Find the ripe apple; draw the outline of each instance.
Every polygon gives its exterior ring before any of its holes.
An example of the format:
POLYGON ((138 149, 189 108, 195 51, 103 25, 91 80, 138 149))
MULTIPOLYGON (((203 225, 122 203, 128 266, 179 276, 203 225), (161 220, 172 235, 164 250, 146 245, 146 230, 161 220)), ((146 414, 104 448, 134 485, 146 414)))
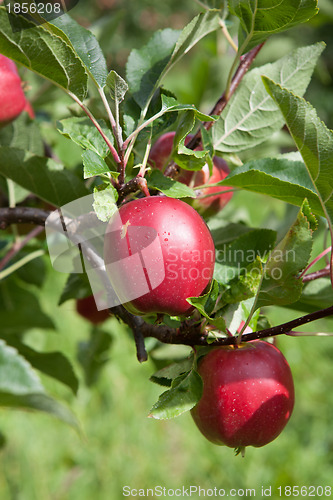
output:
MULTIPOLYGON (((214 184, 224 179, 230 172, 229 168, 224 159, 214 156, 213 161, 213 165, 212 176, 209 172, 209 168, 207 164, 199 171, 192 171, 182 170, 177 180, 192 187, 195 187, 206 184, 214 184)), ((215 186, 202 189, 199 193, 197 190, 197 198, 189 203, 203 216, 208 217, 217 213, 229 202, 232 196, 232 192, 223 193, 212 196, 215 193, 219 193, 230 189, 226 186, 215 186), (207 197, 204 196, 211 195, 207 197)), ((169 132, 160 136, 151 149, 149 157, 148 163, 152 168, 156 168, 162 170, 168 164, 172 150, 175 132, 169 132)), ((187 145, 192 136, 188 135, 185 141, 187 145)))
POLYGON ((104 259, 111 283, 120 300, 130 312, 135 314, 158 313, 166 313, 172 315, 188 315, 193 309, 185 298, 202 295, 210 284, 213 274, 215 258, 215 252, 213 240, 205 221, 192 207, 180 200, 161 196, 152 196, 131 201, 120 207, 118 215, 109 222, 105 236, 104 249, 104 259))
POLYGON ((93 295, 80 299, 76 300, 76 310, 80 315, 94 324, 98 324, 103 322, 110 317, 108 309, 102 310, 98 310, 94 299, 93 295))
POLYGON ((17 118, 26 107, 27 102, 21 85, 21 81, 15 63, 10 59, 0 54, 0 128, 5 126, 12 121, 17 118))
POLYGON ((275 439, 281 432, 291 416, 294 404, 294 388, 291 370, 283 354, 273 345, 264 341, 250 341, 235 347, 231 346, 214 348, 199 361, 198 371, 203 380, 203 395, 199 402, 191 411, 192 416, 199 429, 206 438, 216 444, 242 449, 247 446, 261 447, 275 439))

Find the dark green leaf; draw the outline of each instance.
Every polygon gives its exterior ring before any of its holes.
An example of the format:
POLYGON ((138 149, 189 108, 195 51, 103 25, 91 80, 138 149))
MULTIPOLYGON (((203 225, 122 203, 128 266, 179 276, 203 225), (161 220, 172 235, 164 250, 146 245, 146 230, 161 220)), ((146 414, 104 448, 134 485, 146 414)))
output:
MULTIPOLYGON (((71 45, 73 49, 79 57, 89 74, 98 86, 103 88, 105 85, 108 72, 105 58, 96 38, 92 33, 79 24, 67 14, 63 14, 55 19, 50 20, 46 27, 49 31, 62 38, 67 44, 71 45)), ((45 17, 47 20, 47 14, 45 17)))
POLYGON ((236 15, 240 19, 239 40, 239 45, 242 49, 242 53, 249 51, 250 49, 266 40, 270 35, 285 31, 312 18, 318 11, 316 0, 270 0, 268 3, 264 0, 251 0, 247 1, 241 0, 229 0, 229 8, 232 14, 236 15))
POLYGON ((157 403, 151 409, 149 416, 158 419, 167 419, 176 417, 193 408, 199 401, 202 395, 202 388, 203 386, 201 377, 196 371, 192 370, 191 371, 174 379, 172 385, 171 389, 161 394, 157 403))
POLYGON ((85 342, 80 342, 78 346, 78 359, 84 370, 86 384, 89 386, 93 385, 97 380, 101 370, 109 359, 109 350, 112 343, 112 338, 109 333, 105 332, 98 328, 96 328, 91 332, 89 341, 85 342))
POLYGON ((287 155, 277 158, 267 158, 251 161, 236 169, 228 176, 227 180, 219 183, 221 185, 226 185, 240 188, 267 195, 297 206, 301 206, 305 198, 307 198, 314 212, 320 215, 324 215, 320 201, 312 183, 305 165, 302 161, 291 161, 287 155))
POLYGON ((276 238, 276 232, 268 229, 254 229, 241 235, 230 244, 223 249, 216 251, 216 260, 214 276, 217 281, 224 284, 228 283, 246 270, 249 265, 256 261, 258 256, 262 262, 266 260, 274 246, 276 238))
MULTIPOLYGON (((73 141, 84 149, 92 151, 100 156, 100 157, 105 158, 108 154, 110 152, 108 146, 99 132, 88 117, 73 117, 62 120, 57 123, 59 132, 65 136, 73 140, 73 141)), ((104 120, 97 120, 104 133, 113 145, 113 137, 111 132, 104 120)))
POLYGON ((15 335, 6 335, 5 339, 6 343, 16 349, 20 355, 24 357, 34 368, 68 386, 72 390, 75 395, 78 389, 79 383, 72 366, 67 358, 60 352, 39 352, 26 345, 15 335))
POLYGON ((56 164, 52 159, 32 155, 21 150, 4 147, 0 147, 0 173, 7 177, 44 200, 56 206, 61 206, 71 201, 89 194, 89 192, 82 181, 79 180, 71 171, 63 169, 60 165, 56 164))
POLYGON ((82 157, 84 168, 84 177, 85 179, 102 174, 109 172, 108 166, 103 158, 98 154, 91 150, 87 150, 82 153, 82 157))
POLYGON ((0 339, 0 406, 26 408, 42 411, 49 413, 64 421, 70 425, 77 427, 77 422, 73 414, 64 406, 45 394, 44 389, 37 375, 34 371, 31 366, 13 347, 6 345, 4 341, 0 339))
POLYGON ((311 214, 307 203, 305 202, 298 215, 297 219, 284 238, 274 249, 271 253, 264 269, 264 277, 258 298, 257 307, 265 306, 270 304, 279 305, 283 305, 296 302, 301 295, 303 283, 298 274, 306 267, 310 258, 312 249, 312 233, 315 228, 311 214))
POLYGON ((68 300, 75 299, 79 299, 87 297, 93 294, 92 293, 91 287, 86 273, 82 274, 73 274, 69 275, 69 276, 58 303, 59 306, 68 300))
POLYGON ((193 359, 187 357, 187 359, 176 362, 161 369, 154 373, 150 378, 151 381, 159 385, 171 387, 173 380, 182 375, 190 371, 192 367, 193 363, 193 359))
POLYGON ((23 284, 18 285, 13 277, 0 281, 0 324, 2 333, 14 333, 24 331, 30 328, 36 327, 48 329, 53 329, 54 325, 50 318, 43 312, 35 295, 27 288, 23 284))
POLYGON ((139 49, 133 49, 129 56, 126 68, 127 81, 128 81, 132 95, 141 108, 144 108, 157 87, 161 78, 167 67, 177 40, 181 31, 168 29, 156 32, 150 40, 147 45, 139 49))
POLYGON ((142 109, 146 106, 168 70, 177 62, 197 43, 205 36, 219 27, 219 15, 217 11, 209 11, 195 17, 182 31, 167 29, 155 33, 147 45, 139 50, 135 49, 131 52, 128 60, 126 69, 127 77, 132 95, 142 109))
POLYGON ((278 105, 285 119, 291 134, 302 156, 312 183, 313 188, 317 193, 324 213, 328 221, 330 228, 331 236, 333 239, 333 178, 332 174, 333 166, 333 132, 327 128, 317 115, 316 111, 309 103, 267 78, 263 78, 265 86, 278 105))
POLYGON ((158 170, 152 170, 152 171, 148 179, 147 178, 149 188, 156 189, 162 192, 166 195, 170 197, 177 198, 181 198, 188 197, 195 198, 195 192, 190 188, 184 184, 173 180, 173 179, 164 176, 162 172, 158 170))
MULTIPOLYGON (((39 288, 41 287, 45 279, 46 275, 46 270, 45 261, 41 258, 37 258, 27 263, 16 271, 16 274, 19 278, 27 283, 33 284, 39 288)), ((23 258, 22 252, 19 253, 19 258, 23 258)))
POLYGON ((26 113, 22 113, 18 118, 8 125, 0 130, 0 146, 7 146, 27 151, 40 156, 44 155, 44 147, 43 142, 38 125, 36 121, 31 121, 28 117, 26 113))
POLYGON ((15 16, 15 22, 20 23, 22 28, 13 32, 9 18, 14 17, 6 11, 5 7, 0 7, 0 39, 1 53, 55 83, 66 91, 75 94, 80 100, 84 99, 87 93, 87 84, 88 78, 84 67, 82 63, 75 53, 71 46, 58 36, 50 33, 42 26, 38 26, 21 16, 15 16))
POLYGON ((221 301, 224 304, 232 304, 244 301, 255 296, 258 291, 260 287, 263 273, 263 267, 259 257, 257 257, 256 261, 250 264, 245 268, 244 273, 230 281, 228 289, 222 294, 221 301))

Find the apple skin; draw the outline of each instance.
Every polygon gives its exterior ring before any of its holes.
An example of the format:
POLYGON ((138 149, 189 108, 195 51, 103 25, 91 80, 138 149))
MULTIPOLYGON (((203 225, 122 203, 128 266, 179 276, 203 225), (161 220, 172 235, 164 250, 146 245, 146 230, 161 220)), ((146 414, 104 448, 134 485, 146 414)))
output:
MULTIPOLYGON (((207 164, 199 171, 192 171, 182 170, 177 180, 191 187, 196 187, 205 184, 214 184, 224 179, 230 172, 229 168, 225 160, 214 155, 213 162, 212 176, 209 172, 209 168, 207 164)), ((167 164, 172 151, 173 143, 175 132, 168 132, 159 137, 151 149, 148 162, 151 167, 162 171, 167 164)), ((232 197, 232 192, 228 192, 204 198, 191 199, 189 202, 203 217, 209 217, 217 213, 229 202, 232 197)), ((215 186, 204 188, 201 192, 197 192, 197 196, 202 196, 211 195, 214 193, 219 193, 231 189, 226 186, 215 186)), ((188 144, 193 135, 187 135, 184 145, 188 144)))
POLYGON ((199 402, 191 411, 192 416, 198 428, 207 439, 216 444, 236 448, 242 448, 248 446, 261 447, 274 440, 281 432, 287 423, 292 413, 294 404, 294 386, 291 370, 283 354, 273 345, 264 341, 251 341, 240 345, 240 347, 223 347, 215 348, 200 360, 198 371, 203 380, 203 395, 199 402))
POLYGON ((4 127, 17 118, 26 107, 27 103, 21 84, 21 80, 17 71, 15 63, 10 59, 0 54, 0 128, 4 127))
POLYGON ((191 206, 180 200, 161 196, 152 196, 131 201, 120 207, 119 211, 121 228, 111 218, 104 238, 104 258, 107 267, 109 261, 117 262, 118 279, 107 269, 111 283, 118 296, 127 297, 134 290, 142 290, 149 277, 149 289, 127 300, 122 300, 126 308, 134 314, 163 313, 174 315, 189 315, 194 308, 185 300, 189 297, 202 295, 209 285, 213 276, 215 257, 214 243, 210 232, 204 220, 191 206), (130 256, 143 255, 141 251, 154 239, 156 247, 152 246, 148 257, 143 264, 139 262, 139 267, 145 274, 140 276, 130 261, 127 265, 125 259, 130 256))
POLYGON ((98 310, 94 299, 93 295, 80 299, 77 299, 76 304, 76 309, 79 315, 80 315, 89 321, 94 324, 99 324, 107 320, 110 316, 108 309, 102 310, 98 310))

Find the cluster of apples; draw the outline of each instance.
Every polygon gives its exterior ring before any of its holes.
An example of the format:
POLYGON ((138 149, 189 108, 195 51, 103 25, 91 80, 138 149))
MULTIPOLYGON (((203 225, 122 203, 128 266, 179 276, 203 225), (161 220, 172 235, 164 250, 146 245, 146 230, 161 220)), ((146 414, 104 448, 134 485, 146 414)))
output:
MULTIPOLYGON (((208 290, 213 277, 215 254, 214 243, 210 232, 202 216, 208 217, 220 211, 232 197, 227 187, 212 186, 203 188, 196 199, 189 204, 177 199, 160 196, 142 198, 123 204, 119 210, 117 219, 111 219, 105 236, 104 257, 106 264, 117 262, 117 273, 110 273, 110 280, 119 297, 124 297, 124 306, 132 313, 142 315, 155 313, 186 317, 193 313, 193 308, 187 301, 187 297, 200 296, 208 290)), ((199 402, 191 411, 194 421, 204 436, 214 443, 240 449, 250 445, 258 447, 269 443, 279 435, 290 418, 294 404, 294 389, 292 376, 289 365, 280 351, 270 343, 262 341, 252 341, 233 347, 216 347, 199 359, 198 369, 203 381, 203 395, 199 402)), ((15 63, 0 54, 0 128, 9 124, 25 110, 32 116, 32 111, 23 91, 22 84, 15 63)), ((178 180, 192 187, 207 184, 212 184, 224 179, 229 174, 229 168, 222 158, 214 157, 212 176, 206 164, 200 172, 182 171, 178 180)), ((149 166, 163 170, 171 154, 175 132, 170 132, 160 137, 153 146, 149 159, 149 166)), ((108 311, 98 311, 93 296, 76 300, 76 309, 79 314, 94 324, 100 324, 109 317, 108 311)))
MULTIPOLYGON (((119 210, 119 217, 110 221, 105 235, 104 256, 106 265, 117 262, 117 270, 109 273, 110 280, 118 296, 123 298, 124 306, 134 314, 141 315, 153 313, 162 313, 185 318, 193 312, 193 307, 185 300, 189 297, 202 295, 208 290, 213 276, 215 257, 214 243, 206 222, 192 206, 180 200, 162 196, 152 196, 131 201, 122 205, 119 210), (125 300, 134 293, 132 300, 125 300)), ((198 428, 206 438, 216 444, 229 446, 243 451, 249 445, 260 447, 274 440, 281 432, 290 418, 294 404, 294 386, 290 368, 283 354, 273 345, 265 341, 252 341, 235 346, 214 348, 198 360, 198 369, 203 381, 203 395, 199 402, 190 412, 198 428)), ((179 181, 195 185, 218 181, 225 178, 229 171, 224 161, 215 157, 213 174, 210 178, 208 170, 180 173, 179 181)), ((152 148, 149 160, 150 165, 160 169, 167 163, 172 149, 174 132, 161 137, 152 148)), ((231 193, 223 193, 200 200, 202 213, 219 211, 230 199, 231 193)), ((211 194, 222 189, 218 187, 207 187, 203 192, 211 194)))
POLYGON ((22 87, 22 83, 15 64, 12 60, 0 54, 0 128, 1 128, 7 125, 17 118, 24 110, 28 112, 31 117, 33 117, 33 112, 29 102, 27 100, 22 87))

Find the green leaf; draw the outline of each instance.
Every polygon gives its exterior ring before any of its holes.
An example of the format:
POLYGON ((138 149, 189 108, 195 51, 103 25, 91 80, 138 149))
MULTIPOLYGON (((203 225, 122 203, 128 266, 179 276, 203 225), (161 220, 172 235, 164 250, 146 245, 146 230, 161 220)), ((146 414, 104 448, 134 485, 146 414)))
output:
MULTIPOLYGON (((39 288, 43 285, 46 275, 47 270, 46 269, 45 260, 42 258, 36 258, 23 266, 16 270, 16 276, 22 280, 27 283, 32 284, 39 288)), ((30 246, 26 246, 25 249, 27 251, 20 252, 16 260, 20 259, 31 252, 30 246)))
POLYGON ((266 260, 274 247, 276 236, 276 232, 268 229, 254 229, 241 235, 230 244, 217 250, 216 255, 216 260, 214 274, 214 278, 220 283, 227 284, 242 274, 247 269, 249 265, 255 262, 258 256, 262 262, 266 260))
POLYGON ((271 253, 264 268, 264 277, 258 298, 257 304, 257 308, 271 304, 278 305, 285 305, 297 301, 301 295, 303 283, 299 276, 300 272, 306 267, 311 256, 312 246, 312 236, 313 230, 317 227, 313 223, 313 217, 311 213, 307 202, 305 201, 298 215, 297 219, 281 242, 277 245, 271 253))
MULTIPOLYGON (((101 48, 97 40, 93 34, 78 23, 67 14, 62 14, 62 15, 51 20, 45 26, 49 31, 62 38, 65 42, 71 46, 84 65, 88 73, 99 87, 103 88, 105 85, 108 72, 105 58, 101 48)), ((48 19, 48 15, 44 15, 45 19, 48 19)))
POLYGON ((225 220, 225 216, 222 212, 217 216, 212 218, 208 221, 208 225, 212 235, 216 249, 224 249, 225 245, 230 243, 241 235, 254 230, 250 227, 249 227, 242 223, 230 223, 225 220))
POLYGON ((47 31, 43 25, 37 26, 33 23, 20 16, 15 16, 15 21, 21 24, 21 29, 13 32, 9 18, 14 17, 6 12, 5 7, 0 7, 0 39, 1 53, 51 81, 68 92, 70 92, 82 100, 86 97, 87 91, 87 84, 88 78, 84 66, 72 48, 63 40, 59 37, 47 31))
POLYGON ((195 192, 185 184, 175 181, 172 179, 164 176, 160 170, 152 170, 148 179, 147 178, 148 187, 152 189, 156 189, 162 192, 166 195, 173 198, 181 198, 188 197, 195 198, 195 192))
POLYGON ((174 379, 172 385, 171 389, 161 394, 158 401, 152 408, 148 417, 152 417, 156 419, 167 419, 176 417, 187 411, 191 410, 198 402, 202 395, 202 390, 203 386, 201 377, 196 371, 192 370, 191 371, 174 379))
POLYGON ((101 371, 109 359, 109 350, 112 343, 112 338, 108 332, 105 332, 98 328, 94 328, 91 332, 89 341, 85 342, 80 342, 78 346, 78 359, 84 370, 85 381, 88 386, 93 385, 97 381, 101 371))
POLYGON ((7 345, 4 340, 0 339, 0 393, 6 393, 16 395, 24 395, 38 393, 43 393, 44 389, 39 378, 25 359, 19 355, 16 349, 7 345))
POLYGON ((187 136, 193 128, 195 123, 195 114, 193 110, 186 110, 182 115, 177 128, 174 139, 174 148, 172 152, 172 158, 175 162, 178 165, 182 168, 188 170, 201 170, 207 161, 207 153, 204 151, 196 150, 196 151, 189 149, 185 146, 185 140, 187 136))
POLYGON ((221 303, 226 304, 232 304, 247 300, 255 296, 258 291, 260 287, 263 273, 263 267, 259 257, 257 259, 246 267, 244 273, 230 281, 228 289, 223 293, 221 299, 221 303))
MULTIPOLYGON (((108 146, 98 131, 88 117, 73 117, 58 121, 57 124, 58 129, 61 134, 71 139, 82 148, 92 151, 99 155, 100 157, 105 158, 109 152, 108 146)), ((103 131, 113 145, 113 136, 105 121, 101 119, 102 120, 97 120, 103 131)))
POLYGON ((65 169, 60 165, 55 163, 52 159, 32 155, 28 152, 17 149, 5 147, 0 147, 0 174, 11 179, 18 184, 44 200, 56 206, 61 206, 80 197, 86 196, 89 192, 82 181, 70 171, 65 169))
POLYGON ((71 274, 68 278, 59 300, 58 304, 59 306, 68 300, 75 299, 79 299, 87 297, 93 294, 91 288, 86 272, 81 274, 71 274))
POLYGON ((239 45, 242 49, 242 53, 246 52, 255 46, 265 41, 270 35, 282 32, 307 21, 317 14, 318 10, 317 5, 317 0, 271 0, 268 2, 265 0, 229 0, 229 11, 240 19, 239 40, 239 45))
POLYGON ((175 46, 169 66, 175 64, 186 54, 204 37, 208 34, 220 28, 220 14, 216 9, 200 14, 193 19, 182 31, 175 46))
POLYGON ((27 408, 46 412, 51 414, 71 425, 77 428, 77 422, 73 414, 65 407, 47 395, 37 375, 33 370, 31 366, 22 356, 18 354, 17 350, 5 344, 4 340, 0 340, 0 406, 27 408))
POLYGON ((67 386, 76 394, 78 389, 79 383, 72 366, 68 359, 60 352, 39 352, 26 345, 20 340, 18 336, 12 334, 6 336, 4 339, 7 344, 15 348, 21 356, 22 356, 36 369, 62 383, 67 386))
POLYGON ((43 142, 38 125, 36 121, 31 121, 28 117, 26 113, 22 113, 17 119, 0 130, 0 146, 7 146, 12 148, 16 148, 27 151, 40 156, 44 155, 44 147, 43 142))
POLYGON ((96 187, 94 190, 94 200, 93 207, 98 218, 103 222, 107 222, 113 215, 117 211, 117 207, 116 202, 118 198, 118 194, 116 190, 113 186, 109 185, 104 189, 100 191, 96 187))
POLYGON ((145 108, 165 75, 173 65, 177 62, 197 43, 205 36, 219 27, 219 15, 217 11, 209 11, 195 17, 182 31, 167 29, 155 33, 146 46, 139 50, 135 49, 130 53, 126 68, 127 79, 132 95, 141 108, 145 108))
POLYGON ((226 326, 224 318, 217 315, 212 316, 220 290, 219 283, 214 279, 211 284, 210 289, 207 293, 199 297, 190 297, 186 299, 189 303, 195 307, 204 317, 218 329, 224 332, 226 331, 226 326))
POLYGON ((316 310, 332 306, 333 300, 333 291, 331 283, 329 278, 324 277, 305 283, 303 288, 301 297, 300 297, 298 302, 292 305, 293 309, 298 309, 307 312, 312 312, 316 310))
POLYGON ((163 75, 166 71, 167 66, 180 33, 179 30, 173 30, 168 28, 161 31, 156 32, 147 44, 140 49, 133 49, 130 54, 127 64, 126 69, 127 80, 129 84, 130 90, 137 104, 142 108, 146 106, 157 87, 163 75))
POLYGON ((0 324, 2 333, 18 333, 34 327, 48 329, 53 329, 54 325, 50 318, 43 312, 35 295, 25 286, 22 283, 18 284, 12 276, 0 282, 0 324))
POLYGON ((320 201, 309 176, 305 164, 301 161, 294 161, 289 159, 287 155, 282 155, 277 158, 267 158, 250 161, 240 167, 235 168, 233 172, 229 174, 226 181, 221 181, 218 185, 225 185, 242 188, 242 189, 267 195, 297 206, 301 206, 305 198, 307 198, 314 212, 320 215, 324 215, 320 201))
POLYGON ((128 89, 128 85, 126 81, 119 75, 113 70, 109 73, 109 74, 106 81, 106 84, 110 92, 112 98, 115 102, 120 103, 122 102, 128 89))
POLYGON ((215 149, 224 152, 237 152, 259 144, 268 139, 283 126, 284 120, 281 114, 277 113, 278 107, 268 94, 260 78, 263 74, 296 93, 303 95, 309 83, 318 58, 325 46, 322 42, 313 45, 297 49, 277 61, 252 70, 244 77, 236 93, 232 96, 223 113, 213 127, 213 141, 215 149))
POLYGON ((84 169, 84 177, 85 179, 102 174, 109 172, 108 166, 103 158, 93 151, 86 150, 82 154, 84 169))
POLYGON ((333 132, 326 127, 324 123, 320 120, 315 110, 309 103, 267 78, 263 78, 267 90, 278 105, 285 119, 291 134, 302 156, 313 186, 317 194, 330 228, 331 237, 333 238, 333 178, 332 174, 333 168, 333 132))
POLYGON ((193 112, 193 116, 199 120, 204 121, 215 121, 216 117, 205 114, 196 109, 196 107, 192 104, 179 104, 174 97, 163 94, 161 94, 162 107, 162 111, 167 112, 172 112, 189 111, 193 112))
POLYGON ((173 380, 182 375, 190 371, 192 367, 193 363, 193 359, 187 357, 187 359, 176 362, 161 369, 154 373, 150 378, 151 381, 159 385, 171 387, 173 380))

